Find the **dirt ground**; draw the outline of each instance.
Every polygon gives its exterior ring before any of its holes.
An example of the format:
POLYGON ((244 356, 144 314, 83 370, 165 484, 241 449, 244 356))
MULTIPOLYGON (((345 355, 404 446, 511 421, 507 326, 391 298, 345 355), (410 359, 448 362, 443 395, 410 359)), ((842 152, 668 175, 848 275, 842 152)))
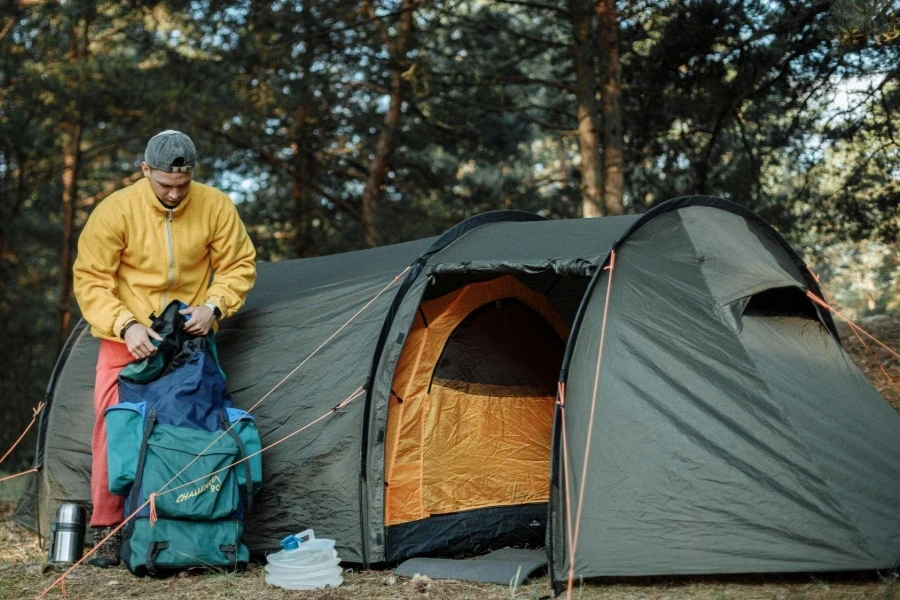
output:
MULTIPOLYGON (((345 571, 343 584, 339 588, 307 592, 290 592, 265 584, 263 568, 255 565, 243 574, 216 573, 186 573, 167 579, 134 578, 124 568, 103 570, 82 566, 65 580, 68 598, 105 600, 124 598, 139 598, 145 600, 218 599, 262 600, 295 599, 342 600, 346 599, 397 600, 536 600, 549 596, 549 581, 545 574, 517 588, 450 581, 411 580, 394 576, 391 571, 345 571)), ((775 600, 900 599, 900 581, 874 573, 828 575, 641 578, 594 581, 578 584, 571 597, 580 600, 667 600, 688 599, 775 600)), ((46 545, 42 550, 35 535, 9 521, 15 503, 0 500, 0 600, 37 598, 64 570, 46 563, 46 545)), ((863 345, 844 324, 839 326, 845 348, 889 403, 900 412, 900 397, 882 371, 882 366, 900 387, 900 359, 871 341, 865 340, 881 366, 874 362, 863 345)), ((879 317, 865 320, 862 326, 894 349, 900 349, 900 317, 879 317)), ((44 597, 61 598, 61 591, 58 585, 44 597)))

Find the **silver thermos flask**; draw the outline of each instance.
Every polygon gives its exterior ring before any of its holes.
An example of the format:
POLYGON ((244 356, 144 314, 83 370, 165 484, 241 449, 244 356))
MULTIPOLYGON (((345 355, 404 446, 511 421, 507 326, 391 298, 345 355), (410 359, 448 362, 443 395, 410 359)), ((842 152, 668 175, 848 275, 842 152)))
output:
POLYGON ((84 507, 77 504, 68 503, 60 505, 56 513, 56 517, 51 524, 49 553, 48 560, 52 563, 68 562, 72 563, 77 561, 83 556, 86 527, 86 511, 84 507))

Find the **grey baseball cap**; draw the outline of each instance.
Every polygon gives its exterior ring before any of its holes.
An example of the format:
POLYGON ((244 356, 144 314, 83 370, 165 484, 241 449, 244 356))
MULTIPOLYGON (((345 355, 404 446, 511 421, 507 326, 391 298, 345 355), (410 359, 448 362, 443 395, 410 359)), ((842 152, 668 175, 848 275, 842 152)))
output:
POLYGON ((166 130, 152 137, 147 144, 143 159, 151 168, 161 171, 172 173, 186 173, 191 172, 196 164, 196 149, 190 137, 181 132, 173 130, 166 130))

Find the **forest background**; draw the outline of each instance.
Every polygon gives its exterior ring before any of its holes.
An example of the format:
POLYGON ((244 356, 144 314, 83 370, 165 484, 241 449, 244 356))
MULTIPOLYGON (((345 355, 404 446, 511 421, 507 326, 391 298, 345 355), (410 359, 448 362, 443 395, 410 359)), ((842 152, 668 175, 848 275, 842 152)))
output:
MULTIPOLYGON (((435 235, 476 212, 513 207, 560 219, 642 212, 667 199, 686 194, 712 194, 737 202, 761 214, 792 242, 851 316, 900 311, 900 257, 896 251, 900 225, 900 11, 895 0, 633 0, 420 0, 172 1, 7 0, 0 4, 0 391, 4 406, 0 448, 7 448, 28 423, 68 333, 79 317, 72 293, 71 269, 77 237, 92 209, 109 193, 137 181, 142 151, 149 136, 171 127, 191 134, 201 157, 196 179, 225 189, 236 203, 263 261, 321 255, 435 235)), ((34 449, 29 439, 3 467, 10 472, 29 465, 34 449)))

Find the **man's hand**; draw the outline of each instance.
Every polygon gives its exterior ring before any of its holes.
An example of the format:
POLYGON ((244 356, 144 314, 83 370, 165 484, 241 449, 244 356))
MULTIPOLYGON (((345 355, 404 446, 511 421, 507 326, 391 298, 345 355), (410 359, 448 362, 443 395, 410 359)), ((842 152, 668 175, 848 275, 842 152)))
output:
POLYGON ((205 305, 191 306, 180 311, 179 314, 184 315, 190 315, 190 319, 184 324, 184 331, 195 336, 202 336, 207 334, 215 320, 215 315, 212 309, 205 305))
POLYGON ((150 338, 154 339, 161 342, 162 338, 159 334, 150 328, 139 323, 135 323, 129 326, 125 333, 124 340, 128 350, 135 359, 143 359, 153 355, 157 352, 157 348, 153 345, 150 338))

